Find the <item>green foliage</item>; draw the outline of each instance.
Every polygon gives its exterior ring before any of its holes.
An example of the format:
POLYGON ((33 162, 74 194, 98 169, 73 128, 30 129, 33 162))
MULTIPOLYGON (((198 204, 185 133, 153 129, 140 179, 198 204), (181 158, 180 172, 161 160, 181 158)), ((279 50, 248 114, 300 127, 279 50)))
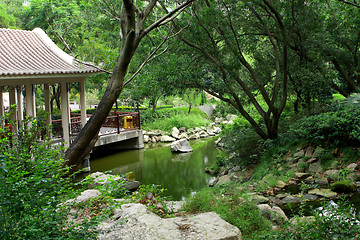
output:
POLYGON ((63 163, 61 149, 57 149, 47 141, 38 142, 42 130, 37 121, 31 121, 27 119, 24 124, 24 128, 19 129, 17 135, 12 137, 7 129, 1 129, 0 150, 0 234, 3 239, 94 239, 97 233, 95 229, 97 222, 92 220, 84 221, 81 225, 66 221, 69 213, 69 208, 60 204, 68 198, 74 197, 75 192, 71 189, 71 184, 66 176, 68 169, 63 167, 63 163), (32 122, 32 126, 28 127, 28 122, 32 122))
POLYGON ((262 217, 258 209, 250 202, 246 202, 238 203, 239 197, 239 193, 235 191, 226 191, 237 187, 232 185, 224 188, 206 188, 198 192, 187 200, 183 209, 187 212, 193 213, 198 212, 213 211, 219 214, 223 219, 239 228, 244 239, 251 239, 260 232, 270 229, 270 223, 262 217))
POLYGON ((309 144, 324 145, 333 145, 337 146, 352 145, 358 146, 360 142, 360 106, 357 104, 344 104, 333 107, 330 111, 313 116, 306 117, 297 122, 290 127, 290 134, 294 134, 294 137, 305 139, 309 144))
POLYGON ((150 184, 152 185, 142 185, 131 195, 127 195, 129 196, 127 197, 131 199, 131 201, 141 203, 146 205, 148 209, 162 217, 169 217, 172 215, 172 211, 168 208, 165 202, 166 201, 170 200, 170 198, 166 196, 164 196, 165 189, 158 185, 150 184))
POLYGON ((225 126, 221 133, 220 137, 221 137, 227 150, 231 153, 236 153, 235 158, 231 159, 231 161, 235 162, 240 165, 247 166, 251 165, 257 162, 263 150, 262 147, 262 142, 260 137, 256 134, 252 128, 247 125, 239 118, 234 120, 235 124, 230 124, 225 126))
POLYGON ((187 106, 181 108, 170 108, 160 109, 155 112, 151 111, 152 110, 142 111, 141 114, 142 128, 149 130, 152 129, 158 129, 168 131, 170 131, 174 126, 178 128, 184 127, 189 128, 197 127, 202 126, 207 126, 210 122, 207 115, 199 109, 193 109, 189 115, 187 106))
POLYGON ((16 20, 14 16, 13 15, 8 13, 5 6, 0 3, 0 28, 14 28, 16 24, 16 20))
POLYGON ((360 218, 354 214, 347 202, 340 202, 339 205, 326 204, 317 211, 313 211, 315 217, 314 221, 298 221, 296 225, 289 224, 279 231, 274 231, 263 234, 253 239, 264 239, 268 240, 283 239, 309 239, 313 240, 322 239, 339 239, 348 240, 352 239, 354 240, 359 238, 360 228, 359 222, 360 218))

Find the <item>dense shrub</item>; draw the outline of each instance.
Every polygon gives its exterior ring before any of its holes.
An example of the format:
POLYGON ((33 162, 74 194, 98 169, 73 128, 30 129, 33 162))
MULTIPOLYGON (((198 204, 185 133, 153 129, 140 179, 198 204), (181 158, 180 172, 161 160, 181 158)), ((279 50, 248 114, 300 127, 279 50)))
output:
POLYGON ((27 127, 25 122, 25 129, 19 129, 16 137, 11 137, 8 129, 0 129, 0 239, 96 239, 96 234, 95 227, 96 223, 87 221, 80 225, 76 225, 67 221, 68 208, 59 204, 68 198, 74 196, 69 179, 66 177, 67 169, 62 167, 62 153, 48 142, 38 142, 41 131, 37 122, 33 121, 31 127, 27 127))
POLYGON ((357 104, 342 104, 330 108, 328 112, 322 113, 314 116, 304 117, 291 126, 288 134, 292 134, 296 138, 301 138, 312 144, 326 144, 342 146, 345 145, 354 145, 358 146, 360 142, 360 106, 357 104))
POLYGON ((262 140, 258 134, 256 134, 252 127, 248 125, 240 118, 236 119, 233 124, 226 125, 220 135, 225 146, 227 150, 231 153, 235 153, 235 158, 232 159, 232 161, 239 165, 246 166, 256 163, 260 156, 262 152, 262 140))

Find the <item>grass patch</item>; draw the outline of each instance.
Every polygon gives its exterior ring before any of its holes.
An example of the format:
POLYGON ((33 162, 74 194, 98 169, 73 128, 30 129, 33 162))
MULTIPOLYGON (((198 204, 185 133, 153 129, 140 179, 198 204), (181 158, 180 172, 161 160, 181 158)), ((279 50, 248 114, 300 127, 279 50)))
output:
POLYGON ((204 212, 213 211, 219 214, 221 218, 222 218, 231 224, 239 228, 243 236, 243 239, 251 239, 260 232, 262 232, 270 229, 270 222, 261 217, 259 210, 250 202, 246 202, 239 203, 239 198, 240 196, 239 191, 233 191, 238 188, 235 184, 230 186, 210 188, 206 188, 195 194, 195 195, 188 199, 183 209, 187 212, 193 213, 198 212, 204 212))
POLYGON ((176 108, 178 109, 172 108, 174 109, 162 109, 154 113, 153 112, 149 112, 142 114, 143 123, 142 128, 146 130, 157 129, 165 131, 170 131, 174 127, 180 128, 185 126, 187 129, 201 126, 205 126, 209 125, 210 121, 205 113, 197 109, 193 109, 189 115, 187 112, 187 108, 176 108))

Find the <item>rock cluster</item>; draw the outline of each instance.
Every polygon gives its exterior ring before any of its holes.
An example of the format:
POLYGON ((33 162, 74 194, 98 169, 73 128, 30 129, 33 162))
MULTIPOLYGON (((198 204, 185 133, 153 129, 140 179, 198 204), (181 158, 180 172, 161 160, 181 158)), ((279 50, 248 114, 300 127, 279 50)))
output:
POLYGON ((215 136, 221 132, 221 128, 215 125, 215 123, 211 123, 207 128, 203 127, 197 127, 186 130, 185 126, 179 129, 175 127, 173 127, 172 132, 168 134, 159 130, 149 131, 144 131, 144 142, 146 143, 167 142, 174 142, 174 141, 183 139, 190 140, 195 139, 206 138, 211 136, 215 136))
MULTIPOLYGON (((272 220, 282 217, 287 220, 285 213, 284 215, 282 211, 278 211, 278 206, 286 210, 288 206, 300 205, 301 201, 314 201, 338 199, 342 198, 346 195, 360 190, 360 163, 351 163, 339 169, 340 165, 335 164, 325 171, 319 160, 319 156, 324 150, 320 148, 307 147, 305 148, 299 148, 294 152, 290 152, 284 156, 282 165, 278 164, 272 167, 291 175, 291 177, 288 182, 278 181, 274 184, 276 177, 271 174, 264 176, 263 179, 247 187, 247 191, 250 191, 246 197, 249 201, 256 203, 261 212, 267 216, 272 215, 272 220), (264 191, 260 192, 255 191, 259 185, 270 185, 271 182, 275 186, 264 191)), ((216 179, 210 183, 210 186, 225 184, 231 181, 246 182, 251 178, 251 172, 242 169, 238 166, 230 166, 225 169, 221 169, 216 179)))

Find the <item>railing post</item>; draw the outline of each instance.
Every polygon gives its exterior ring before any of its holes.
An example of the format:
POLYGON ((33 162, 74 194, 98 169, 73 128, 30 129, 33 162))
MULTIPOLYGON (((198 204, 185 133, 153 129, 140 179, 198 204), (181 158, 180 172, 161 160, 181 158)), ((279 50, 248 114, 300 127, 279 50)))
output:
POLYGON ((120 121, 119 116, 120 115, 116 113, 116 121, 117 129, 117 133, 120 134, 120 124, 119 119, 120 121))
POLYGON ((140 111, 138 111, 138 119, 139 125, 139 129, 141 129, 141 124, 140 111))

